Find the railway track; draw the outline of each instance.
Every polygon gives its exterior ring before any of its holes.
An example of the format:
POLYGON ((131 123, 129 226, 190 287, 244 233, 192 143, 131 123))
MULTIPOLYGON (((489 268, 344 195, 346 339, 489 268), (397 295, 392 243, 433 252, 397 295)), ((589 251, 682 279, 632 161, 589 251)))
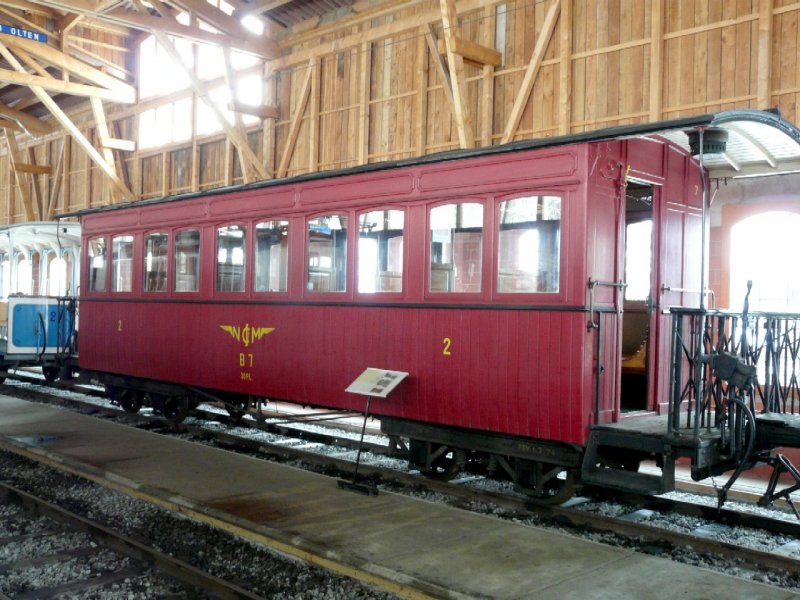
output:
MULTIPOLYGON (((513 492, 510 484, 501 491, 483 488, 484 478, 466 476, 451 482, 434 481, 404 469, 400 460, 388 466, 374 463, 372 456, 381 456, 381 463, 386 463, 387 447, 377 442, 368 442, 366 456, 358 470, 362 477, 383 488, 398 492, 434 496, 453 505, 531 524, 567 528, 571 531, 590 531, 608 541, 650 552, 689 553, 720 558, 730 565, 768 577, 800 578, 800 524, 788 513, 762 511, 758 514, 736 510, 718 510, 711 496, 690 502, 678 499, 617 495, 613 502, 583 497, 577 498, 563 506, 535 506, 524 496, 513 492)), ((220 411, 204 410, 202 416, 227 426, 236 425, 236 430, 223 430, 192 420, 179 424, 167 423, 162 419, 140 415, 127 415, 117 410, 84 403, 84 410, 115 414, 138 426, 188 436, 194 440, 273 460, 287 461, 342 478, 352 477, 357 440, 342 434, 340 428, 332 435, 318 430, 308 431, 288 422, 285 414, 274 420, 245 421, 234 419, 220 411), (338 451, 322 454, 314 449, 320 445, 334 446, 338 451), (264 439, 265 431, 277 439, 264 439)), ((57 400, 71 405, 75 401, 57 400)))
POLYGON ((132 539, 124 534, 6 483, 0 483, 0 508, 2 512, 0 546, 0 588, 5 597, 17 600, 28 600, 66 596, 76 597, 103 593, 125 597, 141 592, 156 597, 173 598, 186 597, 255 600, 261 597, 203 571, 146 543, 132 539))

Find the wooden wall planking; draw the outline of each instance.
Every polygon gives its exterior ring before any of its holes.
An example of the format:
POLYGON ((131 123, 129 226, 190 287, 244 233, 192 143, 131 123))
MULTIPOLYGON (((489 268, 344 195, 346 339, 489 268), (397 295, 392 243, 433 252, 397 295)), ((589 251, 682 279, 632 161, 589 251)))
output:
MULTIPOLYGON (((666 0, 657 4, 635 0, 457 0, 458 36, 476 43, 494 45, 504 58, 499 67, 465 64, 465 110, 471 115, 475 145, 496 144, 502 137, 551 3, 561 2, 560 12, 513 139, 544 137, 735 108, 779 107, 784 117, 797 124, 800 93, 800 2, 794 0, 666 0)), ((284 57, 263 68, 265 87, 279 108, 280 119, 262 121, 248 129, 250 145, 272 174, 285 162, 285 176, 439 152, 459 147, 446 63, 424 38, 429 27, 442 38, 441 6, 438 0, 401 0, 392 6, 288 35, 282 43, 284 57)), ((237 151, 220 133, 161 148, 116 153, 124 179, 140 199, 245 181, 237 151)), ((55 167, 64 146, 60 188, 46 177, 38 177, 38 196, 43 203, 55 189, 59 213, 109 203, 112 188, 77 144, 63 144, 63 133, 32 140, 19 137, 20 148, 32 147, 37 162, 55 167)), ((133 46, 113 34, 85 31, 96 38, 84 48, 133 72, 133 46)), ((0 177, 0 215, 17 221, 25 217, 14 179, 0 177)), ((133 138, 137 113, 142 107, 111 107, 108 116, 114 137, 133 138)), ((94 137, 90 113, 77 116, 83 131, 94 137)), ((0 155, 0 169, 9 170, 8 157, 0 155)))

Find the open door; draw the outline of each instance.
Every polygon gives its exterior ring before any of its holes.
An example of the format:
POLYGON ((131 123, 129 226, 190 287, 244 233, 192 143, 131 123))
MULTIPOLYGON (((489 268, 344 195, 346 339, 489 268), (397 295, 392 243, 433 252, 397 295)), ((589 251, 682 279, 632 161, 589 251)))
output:
POLYGON ((625 283, 621 326, 620 395, 620 418, 654 410, 653 397, 653 375, 650 356, 653 350, 658 322, 653 299, 656 288, 654 262, 654 209, 655 197, 658 190, 654 185, 632 182, 627 185, 625 207, 623 257, 625 283))

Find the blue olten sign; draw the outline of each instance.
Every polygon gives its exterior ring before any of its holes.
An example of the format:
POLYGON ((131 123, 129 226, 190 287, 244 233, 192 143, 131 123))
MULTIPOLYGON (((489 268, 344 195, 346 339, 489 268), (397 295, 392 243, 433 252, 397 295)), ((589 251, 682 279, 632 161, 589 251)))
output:
POLYGON ((46 34, 26 30, 21 28, 0 24, 0 33, 11 35, 31 40, 39 42, 47 42, 48 38, 46 34))

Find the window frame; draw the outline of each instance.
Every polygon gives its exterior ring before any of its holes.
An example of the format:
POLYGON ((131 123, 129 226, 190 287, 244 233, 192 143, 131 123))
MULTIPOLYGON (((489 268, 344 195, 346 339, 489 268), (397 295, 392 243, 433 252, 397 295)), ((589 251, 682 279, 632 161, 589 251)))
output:
POLYGON ((171 279, 171 284, 168 290, 168 296, 182 299, 198 297, 203 293, 205 264, 204 263, 204 227, 201 223, 195 225, 176 227, 169 230, 171 238, 169 253, 170 253, 170 261, 168 273, 168 278, 171 279), (197 278, 196 289, 189 291, 180 291, 176 289, 178 281, 177 254, 175 245, 179 234, 188 231, 196 231, 198 235, 197 264, 197 278))
MULTIPOLYGON (((81 292, 87 295, 100 296, 108 296, 110 289, 110 262, 109 257, 110 247, 108 234, 101 234, 97 235, 87 236, 82 253, 85 258, 81 261, 85 272, 86 289, 81 292), (103 239, 105 250, 105 259, 104 290, 93 290, 90 284, 92 271, 90 250, 91 242, 99 239, 103 239)), ((14 289, 14 282, 10 281, 10 289, 14 289)))
POLYGON ((373 207, 362 209, 355 212, 356 232, 354 242, 353 273, 352 284, 354 297, 361 301, 372 301, 403 300, 408 296, 409 278, 409 218, 410 214, 409 207, 404 205, 381 205, 373 207), (358 270, 360 255, 359 255, 360 221, 362 215, 374 212, 390 211, 395 210, 403 213, 403 247, 401 283, 402 287, 400 292, 383 291, 377 292, 358 292, 359 281, 358 270))
POLYGON ((138 279, 140 274, 138 262, 139 254, 138 246, 139 246, 140 235, 136 232, 131 230, 119 231, 110 234, 110 239, 111 245, 109 249, 110 251, 111 264, 106 267, 110 270, 108 282, 108 290, 109 294, 115 297, 124 296, 131 296, 139 292, 140 288, 138 284, 138 279), (130 290, 112 290, 114 282, 114 240, 123 237, 131 237, 131 242, 132 254, 130 258, 131 264, 131 270, 130 274, 131 280, 130 290))
POLYGON ((147 296, 153 294, 159 297, 165 297, 170 295, 174 290, 172 289, 173 277, 172 273, 173 267, 173 241, 174 237, 171 228, 160 228, 158 229, 144 231, 141 236, 142 240, 141 244, 142 248, 141 265, 142 271, 141 275, 142 295, 147 296), (147 272, 145 264, 147 248, 147 241, 148 237, 157 234, 167 235, 167 248, 165 277, 166 277, 165 287, 164 291, 148 290, 146 283, 147 272))
POLYGON ((211 233, 213 240, 213 255, 207 258, 212 281, 210 283, 212 296, 240 299, 249 298, 252 290, 252 250, 251 221, 241 219, 214 223, 211 229, 211 233), (219 232, 221 228, 238 226, 244 231, 243 266, 242 272, 243 286, 240 291, 218 289, 218 278, 219 232))
POLYGON ((549 305, 562 303, 566 297, 567 291, 567 269, 565 265, 567 254, 565 249, 569 223, 568 210, 571 204, 572 191, 562 189, 558 190, 550 188, 520 191, 509 194, 497 196, 493 199, 493 223, 492 228, 493 244, 491 301, 509 305, 523 304, 530 305, 549 305), (561 204, 561 211, 559 231, 559 265, 558 292, 498 292, 499 266, 499 228, 500 224, 499 213, 500 204, 512 200, 532 196, 547 196, 560 198, 561 204))
POLYGON ((491 296, 491 289, 487 286, 487 282, 491 281, 492 255, 494 245, 493 234, 494 220, 492 212, 486 209, 492 204, 488 198, 480 196, 467 196, 455 198, 448 198, 425 204, 424 259, 422 267, 424 271, 423 296, 425 300, 450 303, 480 303, 487 302, 491 296), (458 292, 430 291, 431 267, 431 213, 434 208, 454 204, 481 204, 483 212, 481 240, 481 289, 477 292, 458 292), (489 230, 490 235, 486 236, 489 230))
POLYGON ((293 265, 293 257, 294 251, 292 247, 296 220, 288 216, 283 215, 279 216, 260 216, 249 222, 251 233, 249 263, 248 267, 249 275, 249 282, 248 289, 254 298, 266 300, 272 299, 277 300, 287 298, 291 292, 296 270, 293 265), (257 249, 256 240, 257 233, 256 226, 261 223, 278 221, 287 223, 287 249, 286 272, 286 291, 259 291, 255 290, 256 278, 256 253, 257 249))
POLYGON ((352 301, 354 297, 353 289, 355 280, 353 275, 354 263, 354 236, 353 232, 354 211, 347 209, 330 209, 304 215, 302 220, 304 229, 303 242, 304 246, 302 259, 303 263, 302 298, 306 300, 317 300, 352 301), (310 237, 309 224, 311 220, 330 216, 345 216, 348 220, 347 235, 345 245, 346 252, 345 265, 346 272, 344 280, 346 288, 342 291, 314 291, 308 289, 309 275, 309 247, 310 237))

